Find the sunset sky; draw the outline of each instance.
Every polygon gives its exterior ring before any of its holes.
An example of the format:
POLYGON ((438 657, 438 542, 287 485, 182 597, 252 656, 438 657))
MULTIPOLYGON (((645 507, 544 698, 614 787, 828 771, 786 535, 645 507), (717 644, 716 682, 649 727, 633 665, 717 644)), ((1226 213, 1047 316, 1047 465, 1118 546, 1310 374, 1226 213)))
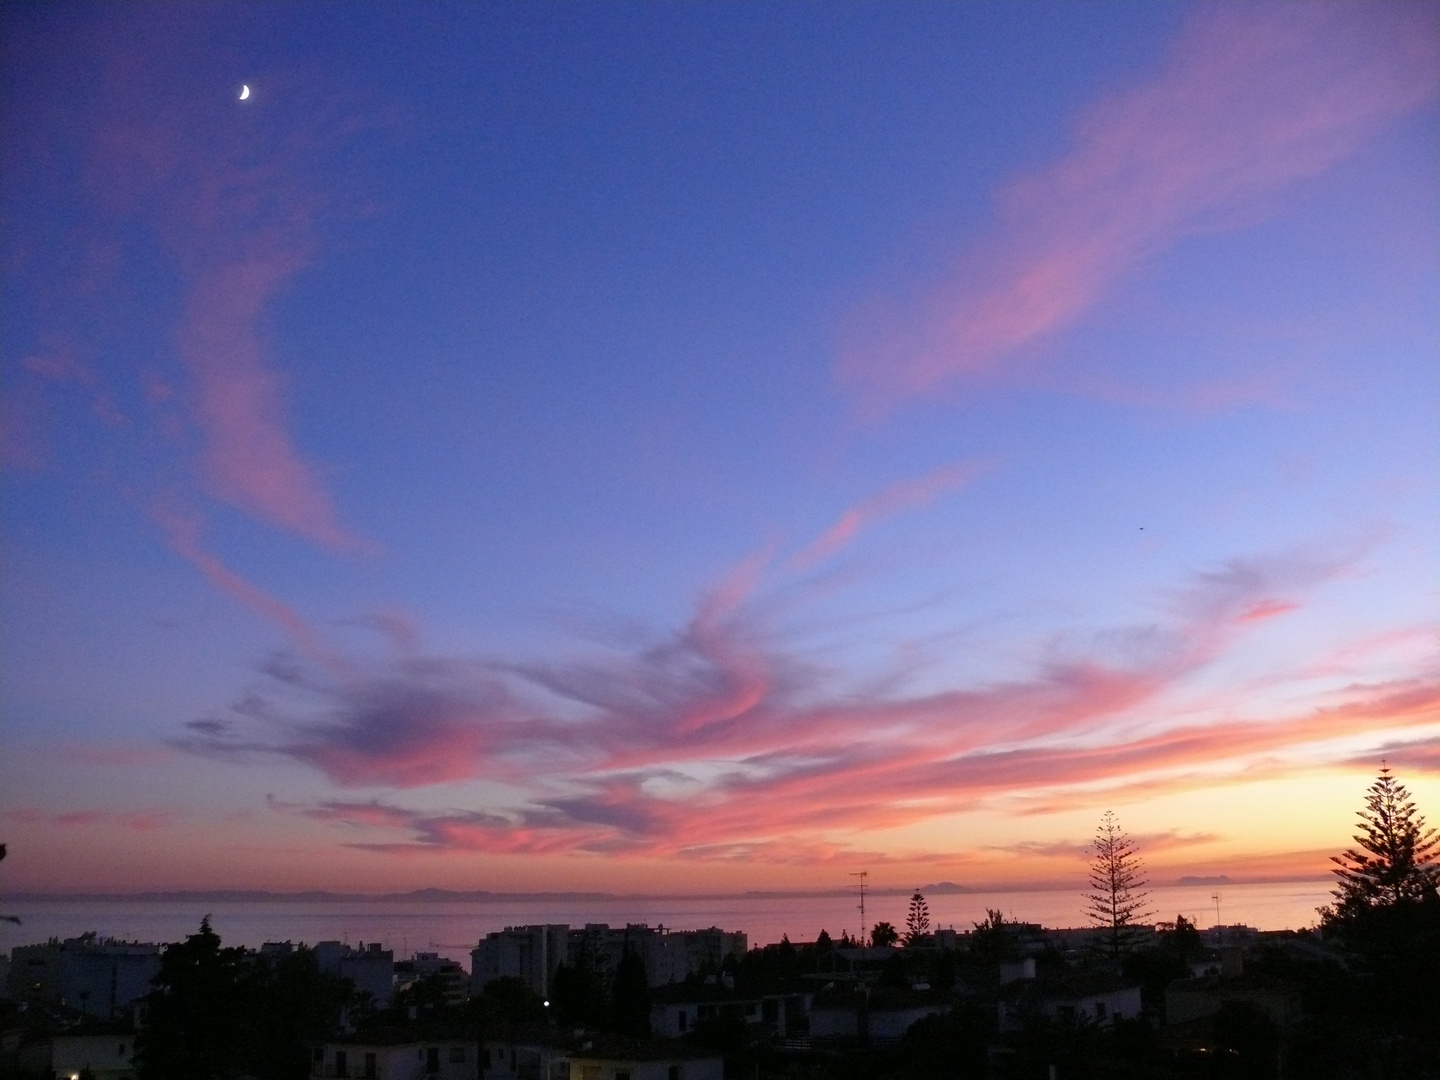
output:
POLYGON ((705 891, 842 887, 861 869, 880 886, 1072 884, 1105 809, 1139 842, 1152 878, 1324 876, 1383 757, 1440 820, 1440 4, 422 4, 6 5, 3 22, 3 239, 0 731, 0 890, 244 889, 705 891))

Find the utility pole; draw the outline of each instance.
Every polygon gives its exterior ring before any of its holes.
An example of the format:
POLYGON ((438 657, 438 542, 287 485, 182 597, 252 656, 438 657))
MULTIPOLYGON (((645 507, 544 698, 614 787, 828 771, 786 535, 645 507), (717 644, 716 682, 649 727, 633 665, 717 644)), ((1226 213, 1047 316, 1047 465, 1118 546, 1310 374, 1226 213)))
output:
POLYGON ((868 933, 865 914, 865 890, 868 871, 851 872, 850 876, 856 876, 859 880, 859 910, 861 921, 861 940, 863 941, 868 933))

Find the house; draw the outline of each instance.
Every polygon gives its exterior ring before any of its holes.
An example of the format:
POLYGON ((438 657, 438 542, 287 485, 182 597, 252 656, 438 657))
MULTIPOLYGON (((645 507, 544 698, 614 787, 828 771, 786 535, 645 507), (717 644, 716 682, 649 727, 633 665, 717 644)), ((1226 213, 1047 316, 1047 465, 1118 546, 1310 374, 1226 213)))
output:
POLYGON ((83 1073, 97 1080, 131 1080, 136 1075, 133 1061, 135 1032, 129 1025, 87 1024, 53 1037, 51 1041, 51 1068, 57 1080, 78 1080, 83 1073))
POLYGON ((690 1034, 698 1024, 722 1017, 737 1017, 748 1025, 761 1025, 766 1032, 782 1038, 808 1033, 808 1016, 811 994, 774 994, 743 996, 724 984, 714 983, 706 984, 684 983, 659 987, 651 991, 650 1030, 656 1037, 677 1038, 690 1034))
POLYGON ((913 1024, 926 1017, 946 1012, 950 1006, 949 999, 931 991, 890 987, 871 987, 843 982, 827 986, 815 996, 809 1011, 810 1038, 814 1040, 833 1040, 856 1039, 863 1041, 884 1042, 900 1039, 913 1024))
POLYGON ((352 1080, 474 1080, 477 1072, 477 1047, 474 1039, 437 1035, 426 1036, 420 1033, 405 1030, 392 1032, 374 1032, 330 1040, 312 1047, 311 1077, 320 1078, 348 1078, 352 1080))
POLYGON ((1039 1015, 1054 1019, 1112 1026, 1117 1020, 1139 1018, 1142 1010, 1141 988, 1117 977, 1103 973, 1075 972, 1052 977, 1016 979, 1001 987, 997 1001, 997 1020, 1002 1031, 1019 1029, 1025 1015, 1039 1015))
POLYGON ((1249 973, 1227 975, 1222 974, 1177 980, 1166 987, 1166 1026, 1182 1025, 1216 1016, 1227 1003, 1243 1003, 1262 1010, 1279 1026, 1301 1017, 1301 1001, 1298 993, 1290 984, 1249 973))
POLYGON ((680 1041, 665 1039, 628 1039, 600 1035, 565 1038, 551 1035, 511 1040, 486 1040, 482 1080, 723 1080, 723 1059, 716 1055, 708 1055, 680 1041))

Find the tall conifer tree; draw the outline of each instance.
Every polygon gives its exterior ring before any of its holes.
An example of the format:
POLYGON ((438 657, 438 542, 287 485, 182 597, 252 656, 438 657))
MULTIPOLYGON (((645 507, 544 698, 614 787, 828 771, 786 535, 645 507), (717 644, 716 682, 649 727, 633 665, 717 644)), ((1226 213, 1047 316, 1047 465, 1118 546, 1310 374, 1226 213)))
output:
POLYGON ((1087 916, 1096 924, 1106 929, 1106 948, 1117 968, 1120 955, 1130 943, 1132 928, 1151 913, 1146 909, 1147 885, 1136 843, 1120 828, 1113 812, 1106 811, 1093 841, 1089 875, 1092 892, 1085 894, 1087 916))

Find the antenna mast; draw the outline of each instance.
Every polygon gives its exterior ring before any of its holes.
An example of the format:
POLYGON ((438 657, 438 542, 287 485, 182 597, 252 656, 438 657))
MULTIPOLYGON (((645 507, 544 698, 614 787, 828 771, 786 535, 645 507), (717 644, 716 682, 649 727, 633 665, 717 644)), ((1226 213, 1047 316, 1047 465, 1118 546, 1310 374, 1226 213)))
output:
POLYGON ((868 871, 851 872, 850 876, 856 876, 859 880, 859 910, 861 921, 861 936, 862 942, 867 933, 865 911, 865 893, 868 871))

